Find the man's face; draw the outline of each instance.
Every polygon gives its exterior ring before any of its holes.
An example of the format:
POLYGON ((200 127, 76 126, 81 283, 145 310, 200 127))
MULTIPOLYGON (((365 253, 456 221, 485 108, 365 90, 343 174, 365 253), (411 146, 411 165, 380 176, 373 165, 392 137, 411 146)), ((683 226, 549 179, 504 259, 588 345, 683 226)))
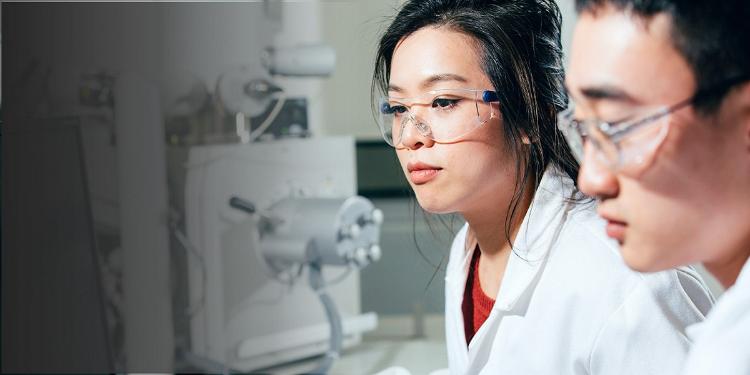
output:
MULTIPOLYGON (((635 149, 663 129, 667 135, 651 149, 644 148, 638 166, 627 171, 609 167, 599 158, 591 141, 587 141, 578 184, 585 193, 600 199, 599 214, 607 220, 607 234, 619 241, 624 259, 629 266, 640 271, 656 271, 699 261, 724 262, 738 246, 747 246, 750 233, 749 183, 750 171, 746 112, 744 116, 734 108, 731 94, 714 116, 699 115, 692 106, 686 106, 655 122, 651 128, 622 142, 635 149)), ((690 98, 696 92, 696 80, 689 65, 671 42, 671 18, 663 13, 645 19, 605 5, 594 12, 586 11, 581 14, 575 31, 566 85, 576 106, 576 119, 597 119, 609 122, 643 119, 656 110, 690 98)))

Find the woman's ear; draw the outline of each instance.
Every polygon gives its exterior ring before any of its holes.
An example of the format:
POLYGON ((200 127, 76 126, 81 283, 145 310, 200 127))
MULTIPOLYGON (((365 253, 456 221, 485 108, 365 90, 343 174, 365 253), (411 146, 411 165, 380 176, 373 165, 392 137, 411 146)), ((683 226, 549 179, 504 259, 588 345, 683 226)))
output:
POLYGON ((522 132, 521 135, 522 143, 526 145, 530 145, 531 143, 530 139, 529 139, 528 135, 522 132))

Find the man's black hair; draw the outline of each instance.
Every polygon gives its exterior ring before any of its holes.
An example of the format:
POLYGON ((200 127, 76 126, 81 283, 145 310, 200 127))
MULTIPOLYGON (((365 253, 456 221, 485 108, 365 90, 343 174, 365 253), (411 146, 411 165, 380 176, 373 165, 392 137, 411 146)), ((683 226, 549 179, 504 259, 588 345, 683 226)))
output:
MULTIPOLYGON (((667 14, 671 20, 671 36, 673 45, 686 60, 694 73, 699 91, 711 89, 721 82, 750 74, 750 2, 746 0, 576 0, 576 8, 578 12, 596 12, 608 6, 647 20, 658 14, 667 14)), ((715 109, 729 90, 726 86, 723 91, 700 103, 696 103, 699 109, 711 111, 715 109)))

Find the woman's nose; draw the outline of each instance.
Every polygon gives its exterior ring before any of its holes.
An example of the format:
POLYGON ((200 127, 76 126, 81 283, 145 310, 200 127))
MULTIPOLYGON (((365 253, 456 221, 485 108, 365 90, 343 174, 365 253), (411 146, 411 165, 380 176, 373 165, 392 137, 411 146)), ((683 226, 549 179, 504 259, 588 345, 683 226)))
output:
POLYGON ((434 144, 434 140, 430 137, 432 136, 430 126, 420 118, 410 113, 403 121, 401 131, 401 143, 406 148, 415 150, 424 146, 426 147, 430 147, 434 144))

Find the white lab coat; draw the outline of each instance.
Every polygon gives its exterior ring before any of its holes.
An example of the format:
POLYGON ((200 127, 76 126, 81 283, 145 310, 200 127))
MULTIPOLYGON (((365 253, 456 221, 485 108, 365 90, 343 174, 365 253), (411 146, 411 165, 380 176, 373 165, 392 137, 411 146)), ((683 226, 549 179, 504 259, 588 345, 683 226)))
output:
POLYGON ((709 314, 705 322, 688 327, 688 335, 695 340, 684 369, 684 375, 704 375, 711 374, 734 375, 750 375, 750 261, 747 260, 735 284, 722 295, 715 307, 709 314))
POLYGON ((682 368, 690 343, 685 333, 686 326, 703 320, 714 299, 698 274, 690 268, 647 274, 633 272, 623 263, 616 244, 605 236, 604 223, 596 214, 594 204, 575 204, 567 200, 574 192, 571 179, 550 169, 545 174, 519 230, 495 304, 489 316, 467 347, 461 308, 472 251, 466 247, 467 225, 458 233, 452 246, 446 274, 446 335, 450 374, 638 374, 675 374, 682 368))

